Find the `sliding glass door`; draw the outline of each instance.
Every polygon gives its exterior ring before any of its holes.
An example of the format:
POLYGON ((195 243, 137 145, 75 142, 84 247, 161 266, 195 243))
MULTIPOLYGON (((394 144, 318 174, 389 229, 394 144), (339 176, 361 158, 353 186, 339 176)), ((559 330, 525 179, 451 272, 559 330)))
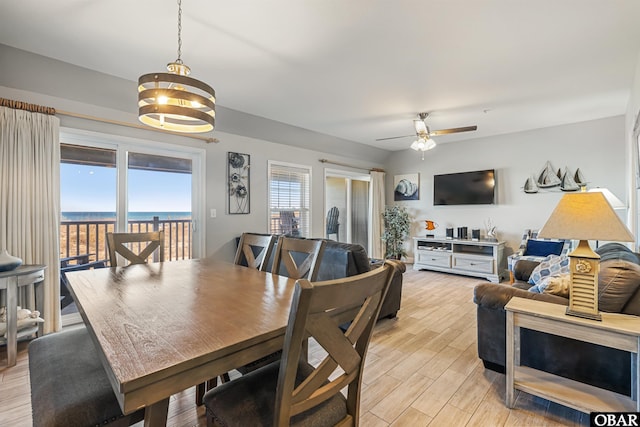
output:
POLYGON ((165 230, 165 260, 187 259, 201 256, 204 252, 204 230, 200 230, 204 198, 203 178, 204 150, 153 143, 90 133, 61 132, 61 214, 60 238, 61 278, 61 307, 64 315, 75 310, 75 306, 69 298, 65 285, 64 272, 77 269, 109 266, 105 237, 107 232, 139 232, 165 230))
POLYGON ((337 170, 325 169, 325 210, 326 214, 325 227, 327 232, 325 237, 344 242, 361 244, 366 250, 370 251, 368 238, 370 225, 369 216, 369 187, 370 175, 337 170), (327 227, 329 220, 334 221, 330 217, 330 210, 335 207, 338 211, 338 227, 327 227))

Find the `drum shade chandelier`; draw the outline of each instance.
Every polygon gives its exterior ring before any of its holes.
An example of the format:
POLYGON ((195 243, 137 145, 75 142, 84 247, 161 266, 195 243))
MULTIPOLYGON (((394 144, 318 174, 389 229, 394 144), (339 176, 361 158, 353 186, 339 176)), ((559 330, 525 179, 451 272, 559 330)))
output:
POLYGON ((181 61, 181 48, 182 44, 181 35, 181 17, 182 13, 181 0, 178 0, 178 58, 167 66, 168 73, 151 73, 140 76, 138 83, 138 96, 139 120, 143 123, 152 127, 176 132, 189 133, 199 133, 211 131, 215 128, 215 90, 205 83, 190 77, 190 68, 181 61))

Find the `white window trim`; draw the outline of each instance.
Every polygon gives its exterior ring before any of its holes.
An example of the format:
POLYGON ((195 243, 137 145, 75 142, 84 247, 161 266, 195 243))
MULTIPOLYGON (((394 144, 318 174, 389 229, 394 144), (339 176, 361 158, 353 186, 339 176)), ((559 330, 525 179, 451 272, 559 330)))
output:
POLYGON ((127 199, 126 195, 127 183, 126 152, 133 151, 146 154, 182 157, 192 159, 192 177, 200 177, 192 180, 192 205, 194 234, 194 239, 192 243, 193 258, 199 258, 205 255, 206 226, 205 215, 205 200, 206 195, 205 182, 206 149, 171 144, 142 139, 69 128, 61 127, 60 132, 60 142, 64 143, 117 150, 117 167, 122 168, 124 179, 118 179, 118 196, 116 201, 117 223, 121 228, 126 226, 127 199))
POLYGON ((272 166, 288 167, 308 170, 309 176, 309 205, 308 210, 309 220, 309 236, 305 236, 310 238, 313 234, 313 211, 312 207, 313 203, 313 196, 312 192, 313 186, 313 177, 312 173, 313 169, 311 166, 287 162, 268 160, 268 174, 267 185, 268 189, 267 200, 267 227, 270 232, 271 214, 271 186, 272 166))

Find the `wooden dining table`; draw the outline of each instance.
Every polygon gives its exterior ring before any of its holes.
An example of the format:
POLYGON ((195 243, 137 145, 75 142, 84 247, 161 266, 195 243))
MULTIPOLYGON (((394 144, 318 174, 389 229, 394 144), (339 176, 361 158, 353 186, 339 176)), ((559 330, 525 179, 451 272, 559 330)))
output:
POLYGON ((295 281, 289 278, 211 259, 188 260, 79 271, 68 274, 70 289, 79 311, 93 339, 123 413, 128 414, 145 406, 145 425, 166 425, 169 396, 265 356, 282 348, 295 281))

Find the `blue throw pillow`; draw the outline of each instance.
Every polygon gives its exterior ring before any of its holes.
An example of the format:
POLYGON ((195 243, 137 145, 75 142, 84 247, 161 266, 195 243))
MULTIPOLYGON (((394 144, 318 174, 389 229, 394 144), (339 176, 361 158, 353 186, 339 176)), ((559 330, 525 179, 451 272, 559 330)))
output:
POLYGON ((550 241, 529 239, 525 250, 524 255, 529 256, 541 256, 545 257, 549 255, 561 255, 564 245, 564 241, 550 241))
POLYGON ((545 277, 569 273, 569 258, 565 256, 549 255, 534 269, 530 276, 529 281, 530 285, 539 285, 545 277))

